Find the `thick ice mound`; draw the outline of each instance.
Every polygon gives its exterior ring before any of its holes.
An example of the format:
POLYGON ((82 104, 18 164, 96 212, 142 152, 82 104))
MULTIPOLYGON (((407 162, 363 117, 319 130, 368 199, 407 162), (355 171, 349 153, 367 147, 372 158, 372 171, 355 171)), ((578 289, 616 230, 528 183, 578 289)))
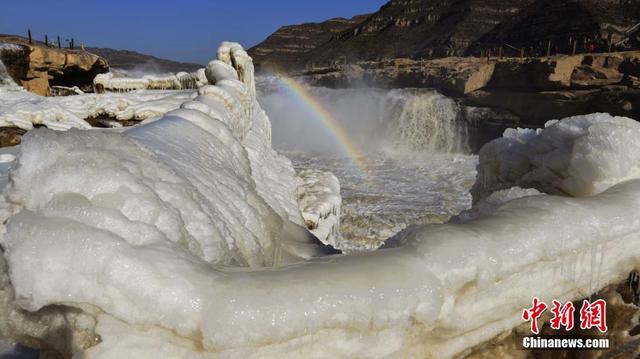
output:
POLYGON ((637 122, 629 118, 613 117, 608 114, 599 113, 583 116, 577 116, 558 121, 554 120, 547 123, 544 129, 508 129, 502 138, 493 141, 482 148, 479 159, 478 178, 472 191, 475 202, 498 190, 515 186, 536 188, 546 193, 576 196, 587 196, 599 193, 616 183, 629 179, 640 177, 640 143, 636 140, 640 135, 640 129, 637 122))
POLYGON ((157 118, 169 111, 177 108, 184 102, 195 96, 194 91, 143 91, 127 94, 88 94, 60 97, 42 97, 23 90, 19 88, 4 91, 0 97, 0 126, 17 127, 27 130, 32 129, 36 125, 42 125, 55 130, 67 130, 71 128, 89 129, 91 125, 84 119, 101 115, 106 115, 121 120, 144 120, 157 118))
POLYGON ((79 306, 89 303, 109 314, 98 316, 96 330, 103 342, 88 351, 99 357, 115 358, 124 352, 136 357, 162 357, 170 352, 193 357, 216 353, 230 357, 247 356, 260 357, 293 356, 302 351, 316 357, 374 357, 397 356, 441 358, 451 356, 521 323, 520 313, 534 296, 567 300, 582 297, 607 284, 621 280, 640 260, 637 244, 640 236, 640 180, 633 180, 586 200, 539 195, 515 200, 498 209, 493 216, 465 224, 420 228, 404 232, 406 246, 363 255, 329 258, 273 270, 252 272, 222 271, 210 267, 166 241, 142 246, 126 243, 108 232, 87 232, 87 226, 76 222, 71 225, 57 219, 44 220, 23 212, 12 219, 8 227, 7 254, 20 306, 33 311, 45 304, 58 303, 79 306), (29 234, 16 238, 17 229, 29 234), (73 232, 84 240, 67 235, 73 232))
MULTIPOLYGON (((299 181, 289 161, 271 149, 270 123, 256 101, 251 60, 239 45, 224 42, 219 51, 220 60, 209 65, 211 85, 202 87, 196 97, 157 120, 124 132, 71 130, 63 133, 38 128, 25 135, 5 192, 6 202, 2 216, 11 218, 1 241, 10 269, 12 288, 1 291, 1 299, 9 304, 2 316, 4 323, 9 317, 20 318, 1 328, 3 334, 12 337, 32 337, 54 342, 49 344, 64 352, 75 346, 90 346, 95 342, 64 344, 71 339, 51 338, 46 321, 33 323, 18 308, 34 311, 51 304, 62 303, 88 311, 92 319, 96 313, 92 307, 133 324, 146 323, 172 329, 187 336, 198 332, 204 303, 215 297, 203 280, 227 277, 223 269, 214 269, 210 264, 238 266, 273 266, 308 258, 327 251, 307 229, 295 198, 299 181), (80 290, 70 290, 40 276, 41 271, 50 272, 52 281, 63 280, 82 286, 80 290), (23 247, 29 238, 41 243, 35 248, 23 247), (183 286, 192 279, 195 286, 183 286), (53 297, 67 297, 59 301, 53 297)), ((94 322, 92 326, 70 324, 70 331, 92 334, 94 322)), ((51 314, 54 318, 67 316, 70 311, 62 309, 51 314)))
POLYGON ((341 207, 340 184, 336 176, 332 173, 311 169, 307 169, 297 172, 302 181, 297 190, 298 202, 300 208, 307 228, 317 237, 322 241, 331 245, 337 248, 341 248, 339 228, 340 226, 340 211, 341 207))
POLYGON ((173 90, 196 89, 201 86, 206 84, 207 80, 204 74, 205 68, 192 73, 180 72, 176 74, 168 74, 163 76, 155 75, 147 75, 138 78, 132 77, 120 77, 111 72, 103 74, 99 74, 93 79, 94 89, 97 93, 110 92, 126 92, 145 89, 156 90, 173 90))
MULTIPOLYGON (((312 239, 302 227, 303 223, 294 194, 298 182, 290 163, 271 149, 268 118, 256 103, 248 88, 252 83, 245 84, 235 79, 217 78, 215 84, 203 87, 195 100, 183 103, 183 108, 169 112, 162 119, 130 130, 125 133, 72 131, 61 133, 35 129, 25 136, 7 194, 10 202, 38 223, 45 224, 50 216, 89 226, 86 233, 109 231, 126 242, 137 246, 163 242, 170 242, 184 247, 192 254, 210 263, 245 266, 261 266, 277 264, 312 255, 314 247, 304 248, 312 239), (212 108, 216 109, 218 117, 211 118, 212 108)), ((245 66, 246 71, 253 71, 250 60, 245 66)), ((9 232, 8 237, 25 234, 9 232)))

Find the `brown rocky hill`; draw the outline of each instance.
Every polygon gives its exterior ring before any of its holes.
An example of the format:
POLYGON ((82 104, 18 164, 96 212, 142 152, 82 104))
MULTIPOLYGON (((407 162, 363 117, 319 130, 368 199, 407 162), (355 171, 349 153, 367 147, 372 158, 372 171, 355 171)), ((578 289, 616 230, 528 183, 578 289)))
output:
MULTIPOLYGON (((546 0, 538 0, 508 20, 500 24, 483 36, 474 46, 472 53, 479 53, 481 48, 490 45, 508 44, 517 48, 523 48, 534 55, 546 55, 547 50, 568 54, 574 52, 574 43, 576 53, 587 52, 586 46, 590 42, 594 43, 598 52, 614 50, 640 49, 636 31, 626 35, 625 31, 631 28, 640 21, 640 1, 634 0, 578 0, 568 1, 546 0)), ((505 55, 511 49, 505 45, 505 55)))
POLYGON ((307 23, 299 25, 284 26, 280 28, 261 43, 248 50, 248 52, 255 62, 265 67, 277 67, 282 66, 285 68, 292 66, 296 68, 304 67, 304 65, 307 61, 307 54, 318 46, 330 41, 337 34, 349 29, 365 20, 369 15, 358 15, 350 19, 340 18, 335 18, 319 23, 307 23))
POLYGON ((128 70, 139 70, 143 72, 158 73, 162 73, 193 72, 205 66, 200 64, 181 62, 158 58, 153 56, 139 53, 134 51, 124 50, 117 50, 109 48, 86 47, 87 51, 95 54, 107 60, 107 61, 112 68, 128 70))
POLYGON ((362 23, 350 30, 342 33, 334 39, 318 47, 314 53, 310 55, 310 60, 319 63, 326 63, 341 56, 346 56, 349 62, 357 60, 375 60, 381 58, 413 58, 459 56, 465 54, 471 45, 475 43, 481 36, 529 5, 533 0, 465 0, 461 1, 445 0, 392 0, 362 23))
MULTIPOLYGON (((276 33, 252 49, 257 63, 290 70, 297 70, 302 67, 325 66, 333 62, 375 61, 384 58, 436 58, 452 56, 478 56, 492 46, 494 54, 501 44, 506 54, 509 50, 519 55, 520 49, 526 47, 530 51, 546 54, 549 40, 553 41, 552 52, 569 52, 573 49, 568 40, 577 42, 577 53, 584 50, 586 37, 599 44, 601 51, 611 32, 611 42, 618 42, 628 35, 624 33, 640 20, 640 2, 635 0, 401 0, 391 0, 375 13, 341 31, 334 28, 330 36, 325 32, 319 35, 306 25, 284 27, 286 33, 281 31, 279 43, 272 40, 276 33), (259 49, 268 48, 268 56, 255 56, 259 49)), ((638 48, 636 40, 625 42, 625 50, 638 48)))

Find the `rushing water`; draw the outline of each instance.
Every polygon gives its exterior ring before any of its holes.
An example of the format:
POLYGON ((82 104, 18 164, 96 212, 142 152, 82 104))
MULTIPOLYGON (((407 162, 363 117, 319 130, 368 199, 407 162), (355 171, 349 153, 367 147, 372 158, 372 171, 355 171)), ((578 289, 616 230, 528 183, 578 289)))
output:
POLYGON ((428 223, 439 223, 471 206, 471 198, 469 191, 475 179, 476 156, 463 155, 425 155, 412 158, 396 158, 380 155, 367 156, 367 171, 365 176, 355 168, 349 159, 330 156, 322 156, 288 152, 287 156, 291 158, 297 168, 314 168, 333 172, 341 181, 341 192, 343 199, 341 225, 341 233, 345 241, 355 248, 376 248, 386 239, 411 224, 428 223))
POLYGON ((259 84, 261 104, 272 120, 273 146, 291 158, 297 168, 314 168, 333 172, 340 180, 343 199, 341 226, 341 233, 347 243, 356 248, 375 248, 384 240, 411 224, 441 222, 471 206, 469 190, 475 179, 476 156, 468 155, 466 128, 459 121, 459 106, 452 100, 432 90, 401 89, 397 90, 308 88, 309 92, 345 129, 351 142, 365 153, 365 168, 357 167, 342 149, 343 145, 309 106, 273 80, 267 81, 263 79, 259 84))
POLYGON ((2 88, 6 88, 17 89, 18 87, 8 73, 8 72, 2 60, 0 60, 0 90, 1 92, 2 88))

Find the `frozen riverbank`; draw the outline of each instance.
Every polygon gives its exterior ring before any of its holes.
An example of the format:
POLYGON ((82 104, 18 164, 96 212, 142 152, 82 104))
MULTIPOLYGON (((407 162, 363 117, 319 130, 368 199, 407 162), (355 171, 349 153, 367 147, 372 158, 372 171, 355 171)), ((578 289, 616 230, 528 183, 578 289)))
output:
POLYGON ((577 300, 623 278, 640 263, 640 219, 640 181, 635 170, 639 160, 618 141, 640 135, 640 125, 633 120, 602 115, 584 116, 549 124, 546 130, 495 141, 479 158, 481 175, 475 185, 487 190, 474 198, 483 209, 465 214, 456 223, 416 225, 390 238, 387 248, 363 254, 310 258, 327 254, 304 222, 318 218, 316 233, 335 233, 336 184, 332 175, 310 174, 299 181, 290 162, 272 150, 270 122, 255 99, 251 60, 238 45, 225 43, 205 74, 211 84, 200 88, 196 97, 158 119, 126 131, 30 131, 19 148, 4 191, 6 231, 1 238, 2 334, 29 344, 48 345, 67 355, 73 353, 93 358, 220 357, 344 357, 449 357, 458 355, 521 324, 521 312, 535 296, 545 299, 577 300), (491 191, 516 185, 540 189, 563 188, 574 197, 518 190, 488 198, 491 191), (535 187, 525 180, 531 167, 561 169, 556 176, 536 176, 535 187), (322 199, 318 205, 307 204, 300 212, 295 191, 306 186, 304 200, 322 199), (515 156, 514 145, 536 148, 536 156, 515 156))

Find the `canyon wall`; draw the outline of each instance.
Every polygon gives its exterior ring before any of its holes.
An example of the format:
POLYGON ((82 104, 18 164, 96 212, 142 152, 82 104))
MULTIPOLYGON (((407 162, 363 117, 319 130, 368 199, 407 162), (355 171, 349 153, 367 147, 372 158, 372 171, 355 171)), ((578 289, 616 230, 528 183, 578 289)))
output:
POLYGON ((456 56, 479 56, 491 47, 495 55, 498 46, 503 46, 502 52, 518 55, 526 49, 527 54, 545 54, 550 40, 552 52, 572 53, 575 42, 577 52, 585 52, 588 42, 593 42, 603 50, 608 42, 619 43, 620 48, 638 49, 637 32, 627 33, 629 29, 638 22, 640 7, 636 2, 613 0, 579 0, 565 1, 543 0, 475 0, 453 1, 419 0, 391 0, 372 15, 353 18, 350 22, 341 21, 339 27, 331 20, 324 23, 285 26, 249 51, 259 65, 288 71, 313 66, 328 66, 335 63, 348 63, 398 58, 436 58, 456 56))

